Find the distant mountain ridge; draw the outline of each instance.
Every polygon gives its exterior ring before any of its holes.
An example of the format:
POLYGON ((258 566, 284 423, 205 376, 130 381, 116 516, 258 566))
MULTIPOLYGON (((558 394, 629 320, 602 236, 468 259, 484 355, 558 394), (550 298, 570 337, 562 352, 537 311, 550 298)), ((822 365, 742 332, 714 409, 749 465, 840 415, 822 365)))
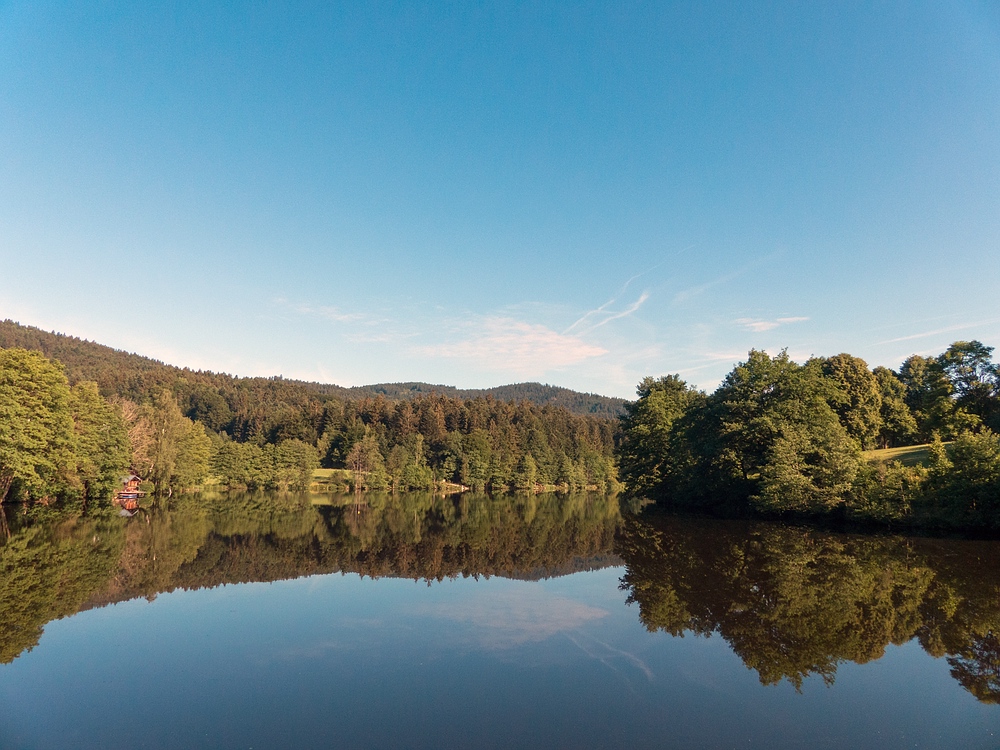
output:
POLYGON ((624 412, 625 399, 575 391, 567 388, 534 382, 511 384, 485 389, 460 389, 456 387, 418 382, 386 383, 351 387, 282 378, 240 377, 173 366, 155 359, 64 334, 46 331, 7 319, 0 322, 0 348, 21 348, 38 351, 62 363, 71 382, 86 380, 96 381, 105 392, 123 392, 123 379, 158 382, 165 385, 179 376, 199 375, 225 378, 237 381, 278 381, 288 387, 325 396, 332 396, 347 400, 357 400, 381 396, 390 401, 403 401, 434 393, 461 399, 471 399, 488 396, 500 401, 526 401, 539 405, 559 406, 574 414, 616 418, 624 412))
POLYGON ((599 416, 616 417, 624 412, 625 400, 591 393, 583 393, 562 387, 534 382, 527 382, 493 387, 486 389, 460 389, 454 386, 438 385, 419 382, 387 383, 354 387, 347 389, 350 395, 373 396, 381 395, 390 400, 405 400, 432 393, 437 393, 462 399, 470 399, 489 396, 501 401, 528 401, 535 404, 560 406, 573 413, 599 416))

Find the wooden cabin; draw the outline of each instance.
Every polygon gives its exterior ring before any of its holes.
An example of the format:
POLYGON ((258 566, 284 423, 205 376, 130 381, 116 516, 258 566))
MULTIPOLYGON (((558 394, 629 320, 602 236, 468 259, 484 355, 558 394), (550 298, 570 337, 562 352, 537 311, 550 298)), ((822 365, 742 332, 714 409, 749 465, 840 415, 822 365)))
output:
POLYGON ((122 488, 115 493, 112 501, 114 505, 122 507, 127 510, 133 511, 138 509, 138 500, 146 494, 139 489, 142 479, 134 474, 129 474, 121 478, 122 488))

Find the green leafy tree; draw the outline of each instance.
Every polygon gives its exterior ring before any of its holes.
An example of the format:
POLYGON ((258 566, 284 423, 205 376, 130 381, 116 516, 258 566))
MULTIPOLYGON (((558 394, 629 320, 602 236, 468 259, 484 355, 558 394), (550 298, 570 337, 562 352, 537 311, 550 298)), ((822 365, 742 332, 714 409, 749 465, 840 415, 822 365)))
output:
POLYGON ((222 486, 230 488, 252 488, 251 475, 249 468, 250 462, 245 454, 253 449, 260 450, 259 446, 252 444, 242 444, 227 440, 221 440, 215 444, 215 449, 212 455, 210 468, 212 473, 222 486))
POLYGON ((53 496, 65 490, 71 481, 75 466, 74 435, 69 387, 62 367, 38 353, 19 349, 0 350, 0 502, 5 501, 13 485, 26 498, 53 496))
POLYGON ((956 403, 952 396, 954 389, 939 358, 930 358, 914 355, 905 360, 900 368, 899 377, 906 387, 906 401, 916 419, 920 438, 927 440, 936 432, 946 439, 951 439, 963 429, 967 429, 978 423, 979 419, 956 407, 956 403))
POLYGON ((71 387, 69 401, 74 427, 74 452, 76 456, 76 476, 85 498, 108 496, 118 484, 121 476, 128 470, 131 458, 127 428, 119 410, 101 398, 95 382, 82 382, 71 387))
POLYGON ((514 473, 513 480, 514 488, 519 491, 525 492, 534 490, 537 480, 537 466, 534 458, 530 453, 526 453, 519 460, 514 473))
POLYGON ((1000 436, 985 428, 979 433, 963 432, 946 449, 939 439, 932 443, 928 489, 933 506, 945 521, 958 526, 996 529, 1000 529, 1000 436))
POLYGON ((752 499, 753 505, 762 510, 825 513, 841 505, 849 494, 861 463, 857 445, 847 434, 841 423, 819 401, 805 402, 796 420, 786 419, 779 429, 779 434, 772 445, 760 475, 760 490, 752 499))
POLYGON ((144 453, 133 459, 139 462, 134 468, 139 475, 152 481, 156 492, 161 493, 178 489, 190 489, 199 484, 209 473, 212 445, 201 424, 193 422, 182 414, 176 399, 170 390, 162 389, 155 393, 151 402, 142 408, 140 420, 150 438, 144 444, 144 453))
MULTIPOLYGON (((644 415, 640 421, 625 422, 621 467, 628 488, 649 491, 666 504, 699 507, 730 505, 746 508, 749 503, 765 511, 825 511, 840 504, 856 473, 860 459, 858 443, 850 437, 830 405, 844 396, 839 384, 826 376, 815 362, 805 368, 795 363, 783 352, 774 357, 752 349, 746 361, 738 364, 713 394, 706 398, 684 391, 679 379, 663 383, 665 392, 677 398, 660 401, 670 407, 657 410, 633 407, 631 415, 644 415), (670 422, 666 430, 658 426, 670 422)), ((649 380, 647 386, 660 385, 649 380)))
POLYGON ((884 448, 908 445, 916 441, 918 432, 917 423, 906 402, 906 386, 892 370, 881 366, 874 369, 873 374, 877 381, 881 397, 881 424, 879 434, 879 446, 884 448))
POLYGON ((831 507, 836 504, 834 500, 850 482, 860 459, 857 444, 847 433, 829 404, 836 401, 839 389, 813 367, 801 367, 790 360, 784 351, 772 358, 763 352, 751 351, 747 361, 738 365, 709 400, 711 412, 716 422, 717 440, 707 442, 710 452, 717 445, 718 456, 735 486, 748 495, 757 496, 757 505, 773 510, 831 507), (779 496, 783 490, 790 494, 784 502, 779 496))
POLYGON ((212 444, 202 424, 185 418, 178 429, 176 458, 173 472, 170 477, 170 484, 181 489, 195 488, 203 482, 209 473, 212 450, 212 444))
POLYGON ((308 488, 312 480, 313 471, 319 466, 318 455, 314 447, 300 440, 291 439, 283 442, 274 447, 274 485, 280 488, 303 490, 308 488))
POLYGON ((430 488, 433 484, 435 479, 426 459, 424 437, 422 433, 413 433, 407 437, 404 445, 405 453, 405 460, 403 464, 399 482, 401 487, 411 489, 430 488))
POLYGON ((570 489, 578 489, 586 487, 588 483, 587 476, 585 468, 564 454, 561 457, 559 463, 559 471, 557 477, 557 483, 565 486, 570 489))
POLYGON ((959 341, 952 344, 938 359, 941 368, 950 382, 958 407, 976 416, 984 423, 990 424, 997 414, 998 368, 992 361, 993 348, 974 340, 969 342, 959 341))
POLYGON ((882 392, 877 378, 863 359, 842 353, 832 357, 816 360, 824 375, 837 385, 839 392, 831 405, 849 434, 865 449, 877 448, 879 436, 882 430, 882 392))
POLYGON ((355 488, 382 489, 388 486, 389 479, 385 467, 384 459, 375 436, 371 431, 366 431, 364 437, 353 446, 347 457, 348 466, 353 473, 355 488))
POLYGON ((701 395, 691 389, 677 374, 658 378, 646 377, 637 387, 637 401, 625 405, 626 412, 621 418, 622 437, 617 451, 620 476, 634 494, 653 494, 662 485, 670 458, 670 436, 673 425, 701 395))
POLYGON ((492 453, 488 435, 483 429, 474 429, 468 434, 463 436, 462 445, 462 454, 460 462, 460 482, 478 491, 484 490, 489 479, 489 470, 492 453))
POLYGON ((850 494, 848 512, 851 517, 864 521, 873 521, 882 523, 905 522, 913 518, 914 512, 923 501, 927 470, 921 466, 905 466, 895 461, 862 462, 850 494))

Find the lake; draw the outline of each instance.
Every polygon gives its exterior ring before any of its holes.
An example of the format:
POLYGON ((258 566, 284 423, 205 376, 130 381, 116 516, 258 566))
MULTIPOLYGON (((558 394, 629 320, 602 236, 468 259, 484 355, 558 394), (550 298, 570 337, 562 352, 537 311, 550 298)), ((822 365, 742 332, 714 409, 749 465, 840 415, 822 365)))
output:
POLYGON ((836 533, 767 523, 638 515, 604 495, 457 496, 407 495, 320 496, 247 494, 184 496, 131 518, 42 507, 6 508, 0 540, 0 748, 127 748, 751 747, 994 748, 1000 744, 1000 542, 836 533))

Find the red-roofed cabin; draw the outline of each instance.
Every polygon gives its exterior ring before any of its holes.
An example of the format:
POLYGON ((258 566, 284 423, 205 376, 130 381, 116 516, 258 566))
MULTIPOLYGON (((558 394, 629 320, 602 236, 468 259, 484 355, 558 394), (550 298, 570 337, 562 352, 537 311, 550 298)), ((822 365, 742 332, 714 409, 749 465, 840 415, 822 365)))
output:
POLYGON ((122 489, 116 492, 113 499, 113 503, 128 510, 136 510, 138 507, 138 499, 145 494, 139 489, 142 479, 133 473, 122 477, 122 489))

